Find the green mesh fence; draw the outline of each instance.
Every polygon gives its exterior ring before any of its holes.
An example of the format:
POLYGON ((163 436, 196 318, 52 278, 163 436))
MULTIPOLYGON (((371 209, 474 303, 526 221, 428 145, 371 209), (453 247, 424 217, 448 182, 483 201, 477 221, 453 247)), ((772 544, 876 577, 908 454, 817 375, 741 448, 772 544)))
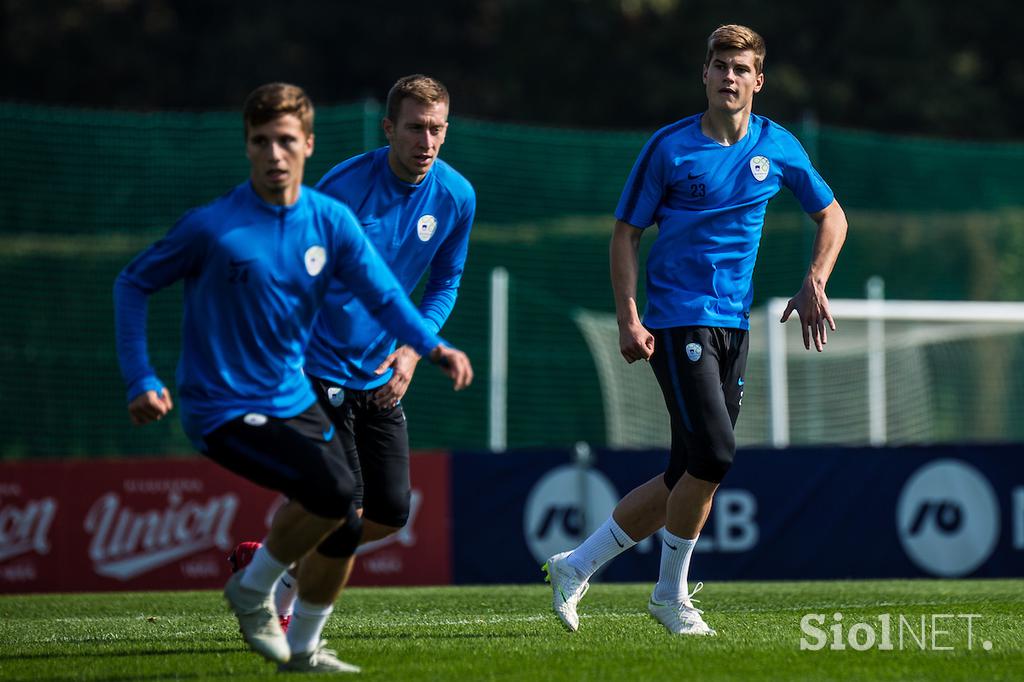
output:
MULTIPOLYGON (((135 253, 165 232, 184 210, 211 200, 247 176, 240 117, 237 113, 134 113, 67 110, 0 103, 0 287, 0 457, 129 455, 190 452, 176 418, 141 429, 129 425, 114 349, 111 292, 114 277, 135 253)), ((444 335, 472 354, 478 379, 469 390, 455 395, 435 368, 421 365, 405 402, 413 447, 482 448, 488 444, 487 398, 489 275, 499 265, 510 272, 508 435, 509 447, 564 445, 579 440, 604 443, 604 415, 594 362, 571 316, 574 309, 612 310, 606 255, 614 206, 637 153, 650 133, 546 129, 453 118, 443 156, 473 182, 478 194, 478 216, 459 300, 444 335)), ((837 129, 794 126, 849 214, 852 231, 828 290, 832 296, 859 297, 868 276, 883 275, 889 298, 1024 300, 1024 205, 1015 171, 1024 161, 1024 145, 984 145, 910 139, 837 129)), ((770 206, 755 279, 756 300, 793 294, 805 270, 814 231, 785 191, 770 206)), ((382 143, 378 104, 318 108, 316 151, 306 171, 310 185, 336 162, 382 143)), ((179 345, 180 285, 151 298, 149 326, 150 352, 161 376, 172 384, 179 345)))

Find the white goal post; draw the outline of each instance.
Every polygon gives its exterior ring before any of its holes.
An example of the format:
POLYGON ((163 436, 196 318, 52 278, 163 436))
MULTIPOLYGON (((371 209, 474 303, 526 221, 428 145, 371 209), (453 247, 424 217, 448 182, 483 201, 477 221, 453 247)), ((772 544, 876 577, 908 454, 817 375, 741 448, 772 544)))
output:
MULTIPOLYGON (((1024 303, 861 299, 830 299, 838 330, 829 334, 825 352, 805 351, 796 314, 785 324, 778 324, 788 299, 774 298, 752 313, 750 343, 743 404, 736 432, 738 445, 784 446, 825 444, 872 445, 948 442, 1004 442, 1024 439, 1020 416, 1024 395, 1024 303)), ((659 388, 647 363, 626 364, 619 354, 616 322, 612 313, 577 310, 573 316, 591 351, 600 380, 608 446, 615 447, 661 447, 670 444, 668 420, 659 388)))
MULTIPOLYGON (((918 332, 919 337, 937 339, 964 338, 1018 333, 1024 330, 1024 303, 862 299, 830 299, 830 310, 839 327, 845 321, 861 320, 867 322, 866 347, 868 385, 867 400, 870 429, 870 445, 884 445, 887 441, 887 376, 885 370, 886 339, 885 322, 941 323, 942 328, 931 327, 931 333, 918 332), (949 328, 951 323, 959 323, 967 327, 949 328)), ((784 298, 771 298, 765 307, 771 420, 771 445, 784 448, 790 444, 788 367, 787 358, 793 351, 787 350, 786 327, 778 323, 789 301, 784 298)), ((794 321, 799 322, 795 314, 790 317, 790 324, 794 321)), ((840 334, 832 334, 831 339, 842 338, 840 334)))

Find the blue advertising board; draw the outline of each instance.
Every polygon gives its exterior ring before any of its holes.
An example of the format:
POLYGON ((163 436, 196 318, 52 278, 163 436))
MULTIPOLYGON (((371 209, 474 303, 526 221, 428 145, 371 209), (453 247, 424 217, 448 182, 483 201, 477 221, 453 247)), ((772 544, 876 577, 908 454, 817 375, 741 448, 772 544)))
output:
MULTIPOLYGON (((965 445, 903 448, 742 449, 717 494, 711 515, 698 543, 691 570, 692 580, 941 577, 1024 577, 1024 446, 983 446, 965 445)), ((457 452, 452 454, 453 579, 457 584, 534 582, 542 578, 538 567, 548 555, 574 547, 603 522, 623 495, 663 470, 668 452, 597 450, 582 462, 571 450, 519 451, 496 454, 457 452)), ((657 576, 660 552, 658 538, 652 536, 606 565, 600 579, 608 581, 653 581, 657 576)))

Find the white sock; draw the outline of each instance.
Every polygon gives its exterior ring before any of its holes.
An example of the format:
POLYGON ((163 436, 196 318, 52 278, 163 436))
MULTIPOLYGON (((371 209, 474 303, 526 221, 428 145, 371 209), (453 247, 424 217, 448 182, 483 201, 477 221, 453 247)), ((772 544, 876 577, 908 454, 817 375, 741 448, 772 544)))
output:
POLYGON ((309 652, 316 648, 325 625, 333 609, 333 605, 316 605, 307 603, 300 598, 295 601, 295 610, 288 628, 286 635, 290 650, 294 653, 309 652))
POLYGON ((275 607, 279 616, 287 616, 292 614, 297 591, 297 577, 287 572, 276 582, 274 593, 275 607))
POLYGON ((672 602, 685 602, 688 598, 688 571, 693 549, 699 537, 688 539, 677 537, 664 529, 659 578, 654 590, 653 599, 659 603, 672 602))
POLYGON ((610 516, 605 522, 578 547, 570 554, 567 561, 584 579, 588 579, 603 565, 637 543, 615 522, 614 518, 610 516))
POLYGON ((268 551, 264 543, 256 550, 250 563, 242 572, 241 583, 244 587, 255 590, 263 594, 269 594, 273 589, 275 583, 281 575, 285 573, 288 566, 274 558, 268 551))

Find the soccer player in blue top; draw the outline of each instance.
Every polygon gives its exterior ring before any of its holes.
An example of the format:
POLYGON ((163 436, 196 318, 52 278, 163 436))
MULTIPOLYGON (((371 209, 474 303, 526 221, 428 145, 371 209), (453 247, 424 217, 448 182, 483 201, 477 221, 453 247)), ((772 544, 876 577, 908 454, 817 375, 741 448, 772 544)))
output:
MULTIPOLYGON (((449 93, 440 81, 418 73, 398 79, 389 92, 382 126, 389 145, 345 160, 329 171, 317 185, 317 189, 346 203, 354 212, 368 238, 391 269, 404 290, 411 294, 429 268, 429 273, 419 307, 432 331, 439 331, 452 311, 463 271, 476 202, 472 184, 438 156, 448 129, 449 93)), ((318 318, 307 352, 306 370, 321 405, 336 426, 356 479, 355 505, 363 512, 363 542, 375 541, 399 531, 409 520, 411 495, 407 425, 401 401, 408 388, 421 354, 409 344, 397 346, 396 334, 375 321, 362 302, 343 286, 335 285, 328 289, 327 304, 318 318)), ((296 580, 286 574, 275 591, 277 611, 286 617, 290 610, 296 580)))
POLYGON ((420 315, 364 235, 351 211, 339 202, 301 184, 305 161, 313 152, 313 106, 297 86, 275 83, 259 87, 247 99, 243 113, 250 178, 212 203, 187 213, 165 237, 141 253, 119 274, 115 286, 117 348, 133 421, 139 425, 163 418, 172 407, 171 396, 148 362, 145 327, 148 296, 178 280, 185 280, 182 349, 177 375, 184 431, 202 453, 224 467, 260 485, 280 491, 290 499, 275 516, 264 543, 245 570, 232 576, 224 592, 250 647, 285 670, 325 672, 359 670, 338 660, 318 639, 340 588, 342 569, 361 534, 361 523, 352 503, 355 483, 334 428, 319 406, 302 368, 315 317, 325 303, 329 286, 344 286, 390 331, 439 364, 461 390, 473 379, 467 356, 447 346, 420 315), (290 564, 297 561, 301 584, 298 607, 286 640, 274 610, 271 589, 290 564))
POLYGON ((808 272, 798 293, 790 300, 780 322, 785 322, 794 310, 799 314, 805 347, 823 351, 829 329, 836 329, 824 290, 848 230, 844 212, 794 136, 774 122, 751 113, 753 96, 764 86, 765 43, 757 33, 745 26, 725 25, 710 34, 703 72, 708 110, 659 129, 641 151, 618 204, 610 257, 621 352, 627 362, 648 359, 661 387, 670 416, 672 440, 668 469, 623 497, 608 520, 575 550, 553 555, 545 566, 552 588, 555 613, 570 630, 578 629, 577 605, 588 587, 589 578, 600 566, 664 526, 660 573, 647 610, 673 634, 714 634, 690 599, 703 585, 688 590, 688 571, 692 552, 709 513, 715 491, 731 465, 735 452, 734 428, 742 400, 752 291, 752 275, 768 202, 784 186, 790 189, 818 227, 808 272), (642 324, 636 306, 639 243, 644 230, 655 222, 659 229, 647 262, 647 305, 642 324))

